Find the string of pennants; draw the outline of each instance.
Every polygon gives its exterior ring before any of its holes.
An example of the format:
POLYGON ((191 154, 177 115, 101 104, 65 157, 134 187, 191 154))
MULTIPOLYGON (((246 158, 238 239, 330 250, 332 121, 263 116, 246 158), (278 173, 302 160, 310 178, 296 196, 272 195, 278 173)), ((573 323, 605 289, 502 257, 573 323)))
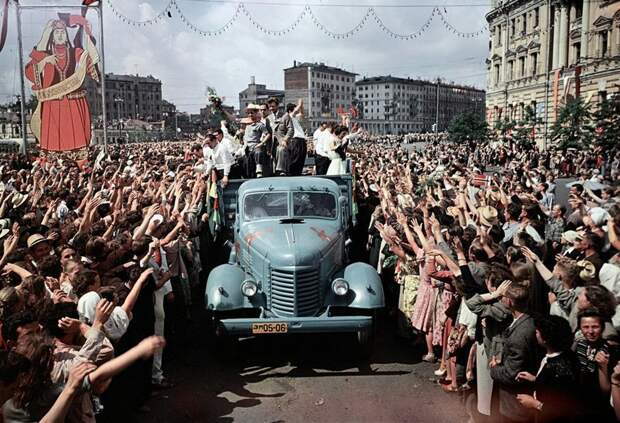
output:
POLYGON ((462 38, 475 38, 489 31, 486 26, 477 31, 471 32, 464 32, 457 29, 448 21, 446 8, 433 7, 429 17, 418 30, 407 34, 402 34, 392 31, 383 21, 373 7, 369 7, 359 23, 346 32, 334 32, 328 29, 318 18, 310 6, 306 4, 303 9, 290 25, 279 29, 271 29, 260 23, 250 12, 243 3, 238 3, 230 19, 221 27, 211 30, 206 30, 195 25, 183 12, 176 0, 170 0, 164 8, 151 19, 139 21, 129 18, 118 10, 110 0, 105 0, 113 14, 121 21, 135 27, 144 27, 157 24, 166 18, 172 18, 173 11, 189 29, 202 36, 209 37, 219 36, 228 31, 238 20, 241 15, 245 16, 254 27, 269 36, 283 36, 295 30, 305 18, 309 18, 318 29, 328 36, 334 39, 344 39, 349 38, 363 29, 369 21, 374 20, 381 30, 392 38, 402 40, 411 40, 419 37, 428 30, 434 18, 438 16, 443 24, 446 30, 462 38))

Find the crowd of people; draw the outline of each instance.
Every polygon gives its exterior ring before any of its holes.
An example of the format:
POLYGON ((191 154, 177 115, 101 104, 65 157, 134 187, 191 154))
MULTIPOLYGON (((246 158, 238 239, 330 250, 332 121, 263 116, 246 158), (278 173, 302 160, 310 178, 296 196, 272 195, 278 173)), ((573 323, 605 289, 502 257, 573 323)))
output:
POLYGON ((362 209, 367 216, 369 260, 383 276, 389 309, 396 318, 399 335, 423 342, 423 360, 437 365, 438 382, 447 393, 464 393, 473 421, 541 422, 558 421, 615 421, 620 415, 620 360, 618 344, 620 281, 620 225, 619 152, 594 151, 569 152, 570 168, 559 167, 567 153, 523 150, 517 147, 462 145, 434 142, 417 151, 369 142, 354 155, 362 209), (556 178, 573 173, 566 199, 556 178))
POLYGON ((424 149, 405 147, 404 136, 374 137, 350 122, 324 123, 309 138, 302 126, 303 104, 281 106, 272 98, 264 105, 249 105, 246 117, 236 122, 227 121, 188 141, 108 146, 106 151, 93 149, 87 161, 71 160, 68 155, 10 156, 0 158, 0 262, 2 284, 0 288, 0 388, 5 422, 47 422, 130 421, 130 410, 149 411, 144 404, 152 390, 172 387, 165 375, 164 344, 183 344, 199 307, 209 270, 223 259, 214 253, 217 237, 209 218, 211 188, 224 188, 231 179, 285 175, 354 173, 359 225, 353 237, 360 241, 359 258, 370 261, 382 275, 390 314, 397 317, 399 336, 423 340, 425 361, 438 363, 437 373, 446 392, 476 391, 472 416, 517 421, 553 421, 588 418, 604 421, 614 419, 614 407, 620 408, 620 370, 616 327, 620 327, 616 298, 620 296, 618 182, 620 155, 599 151, 570 152, 568 166, 563 165, 568 155, 480 144, 452 145, 442 135, 424 137, 424 149), (566 205, 556 199, 557 176, 576 175, 566 205), (314 157, 314 164, 306 165, 307 156, 314 157))

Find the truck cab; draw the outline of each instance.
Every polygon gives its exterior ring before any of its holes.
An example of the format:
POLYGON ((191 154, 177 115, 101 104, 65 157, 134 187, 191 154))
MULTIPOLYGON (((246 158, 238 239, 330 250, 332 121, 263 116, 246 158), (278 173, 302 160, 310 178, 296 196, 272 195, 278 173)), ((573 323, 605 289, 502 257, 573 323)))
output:
POLYGON ((211 271, 206 285, 205 302, 207 309, 213 313, 217 335, 234 337, 276 333, 306 333, 349 332, 356 333, 360 343, 368 349, 372 341, 375 311, 385 305, 381 281, 375 269, 366 263, 349 263, 347 255, 348 233, 354 221, 351 193, 352 182, 350 176, 343 175, 336 177, 276 177, 240 181, 240 185, 231 184, 224 193, 225 214, 233 246, 228 263, 219 266, 211 271))

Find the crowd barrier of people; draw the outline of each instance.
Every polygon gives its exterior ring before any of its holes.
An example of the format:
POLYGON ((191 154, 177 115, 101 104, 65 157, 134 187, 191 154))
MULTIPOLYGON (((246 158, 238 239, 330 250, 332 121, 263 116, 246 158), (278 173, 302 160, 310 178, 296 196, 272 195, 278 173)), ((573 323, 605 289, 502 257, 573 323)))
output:
POLYGON ((436 140, 420 150, 397 147, 388 139, 385 144, 370 140, 355 147, 362 154, 352 154, 357 170, 359 210, 368 226, 369 261, 382 274, 390 312, 395 317, 399 336, 423 343, 423 360, 435 364, 439 384, 447 393, 462 393, 473 421, 543 422, 556 421, 615 421, 620 414, 620 360, 618 345, 620 278, 620 190, 618 186, 620 155, 617 151, 543 152, 521 149, 516 146, 456 145, 436 140), (560 176, 573 176, 563 190, 558 185, 560 176))
POLYGON ((452 145, 440 136, 425 138, 425 149, 408 149, 402 137, 372 137, 354 125, 322 124, 309 140, 298 119, 303 105, 287 105, 284 114, 271 100, 265 108, 253 104, 235 129, 229 122, 184 142, 138 143, 92 150, 87 161, 73 160, 66 154, 45 154, 27 159, 16 155, 0 158, 0 262, 2 285, 0 291, 0 381, 4 420, 11 422, 58 422, 131 421, 132 410, 143 410, 152 390, 171 388, 162 352, 165 345, 183 345, 200 308, 208 271, 220 261, 217 235, 210 221, 212 190, 224 188, 230 179, 303 174, 340 174, 349 170, 344 163, 352 159, 359 226, 353 235, 358 252, 382 274, 390 314, 396 318, 399 336, 423 340, 425 361, 438 363, 437 373, 446 392, 475 391, 472 417, 502 418, 507 421, 614 420, 614 406, 620 407, 620 371, 616 328, 620 325, 616 299, 620 295, 618 185, 620 156, 615 152, 583 151, 566 154, 520 150, 517 146, 492 148, 482 144, 452 145), (566 205, 555 197, 557 176, 576 175, 566 205), (307 155, 314 157, 314 166, 306 166, 307 155))

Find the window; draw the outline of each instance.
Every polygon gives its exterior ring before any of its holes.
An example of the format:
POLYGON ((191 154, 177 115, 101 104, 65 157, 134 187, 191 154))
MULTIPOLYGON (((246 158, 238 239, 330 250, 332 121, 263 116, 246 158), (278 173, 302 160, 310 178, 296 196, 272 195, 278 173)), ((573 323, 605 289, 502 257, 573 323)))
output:
POLYGON ((288 193, 282 192, 280 193, 259 193, 247 195, 244 201, 244 215, 246 221, 255 220, 272 217, 288 217, 288 193))
POLYGON ((511 37, 514 37, 516 29, 516 19, 513 18, 511 21, 510 29, 510 33, 511 37))
POLYGON ((578 42, 573 45, 573 56, 574 58, 573 63, 577 63, 580 61, 581 51, 581 44, 582 43, 578 42))
POLYGON ((501 65, 498 64, 494 65, 494 81, 496 85, 499 84, 500 80, 500 66, 501 65))
POLYGON ((511 80, 514 79, 514 61, 512 60, 508 62, 508 71, 507 80, 511 80))
POLYGON ((520 59, 519 57, 519 72, 520 70, 519 76, 522 77, 526 76, 525 67, 525 57, 521 57, 520 59))
POLYGON ((293 192, 293 209, 295 217, 319 217, 333 219, 337 218, 337 213, 336 200, 334 195, 326 193, 298 192, 293 192))
POLYGON ((601 57, 607 57, 608 55, 608 33, 607 31, 603 31, 599 33, 600 56, 601 57))
POLYGON ((532 76, 536 76, 538 73, 538 68, 537 70, 538 64, 538 53, 535 53, 531 54, 531 62, 532 76))
POLYGON ((535 8, 534 10, 533 17, 533 28, 537 28, 539 25, 539 19, 540 17, 539 12, 539 8, 535 8))

